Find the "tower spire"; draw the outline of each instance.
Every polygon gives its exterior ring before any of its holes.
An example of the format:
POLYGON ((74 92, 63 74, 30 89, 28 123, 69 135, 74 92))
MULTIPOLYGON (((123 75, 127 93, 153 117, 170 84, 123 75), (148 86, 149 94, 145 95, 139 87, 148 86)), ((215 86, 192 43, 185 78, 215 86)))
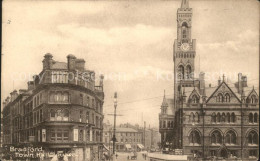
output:
POLYGON ((181 8, 189 8, 189 0, 182 0, 181 8))

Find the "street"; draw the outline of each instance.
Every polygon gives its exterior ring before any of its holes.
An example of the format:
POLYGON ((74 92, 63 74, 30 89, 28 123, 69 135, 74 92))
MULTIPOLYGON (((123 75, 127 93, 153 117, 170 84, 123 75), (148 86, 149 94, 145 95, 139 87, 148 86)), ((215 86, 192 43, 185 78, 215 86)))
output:
MULTIPOLYGON (((116 160, 119 161, 130 161, 131 159, 128 160, 128 155, 130 155, 130 153, 117 152, 119 153, 117 153, 118 156, 116 160)), ((146 159, 141 155, 143 154, 139 152, 137 153, 137 157, 136 161, 147 161, 148 160, 147 156, 146 159)))

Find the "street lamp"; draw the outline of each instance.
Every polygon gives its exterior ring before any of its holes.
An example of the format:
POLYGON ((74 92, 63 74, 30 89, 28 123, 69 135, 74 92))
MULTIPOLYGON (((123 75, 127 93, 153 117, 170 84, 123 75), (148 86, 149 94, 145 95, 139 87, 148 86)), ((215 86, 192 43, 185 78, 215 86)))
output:
POLYGON ((115 145, 116 139, 115 135, 116 131, 116 114, 117 100, 117 92, 115 92, 114 95, 114 125, 113 140, 113 155, 115 155, 115 145))

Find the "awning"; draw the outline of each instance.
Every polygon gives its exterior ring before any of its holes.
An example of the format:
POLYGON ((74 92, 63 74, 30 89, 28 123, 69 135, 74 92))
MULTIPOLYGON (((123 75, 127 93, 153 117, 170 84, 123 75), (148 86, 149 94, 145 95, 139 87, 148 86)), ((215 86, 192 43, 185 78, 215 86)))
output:
POLYGON ((142 144, 137 144, 137 146, 141 149, 145 148, 144 147, 142 144))
POLYGON ((108 151, 109 151, 109 148, 105 145, 103 143, 103 147, 108 151))
POLYGON ((125 144, 125 145, 127 149, 131 149, 131 145, 129 144, 125 144))

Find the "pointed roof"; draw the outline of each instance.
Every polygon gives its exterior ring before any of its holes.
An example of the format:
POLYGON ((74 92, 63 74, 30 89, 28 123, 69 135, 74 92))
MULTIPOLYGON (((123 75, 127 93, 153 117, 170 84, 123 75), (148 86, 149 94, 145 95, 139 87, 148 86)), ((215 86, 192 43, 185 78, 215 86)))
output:
POLYGON ((161 106, 168 106, 168 105, 165 94, 165 90, 164 89, 164 94, 163 101, 161 106))
POLYGON ((181 8, 189 8, 189 0, 182 0, 181 8))

